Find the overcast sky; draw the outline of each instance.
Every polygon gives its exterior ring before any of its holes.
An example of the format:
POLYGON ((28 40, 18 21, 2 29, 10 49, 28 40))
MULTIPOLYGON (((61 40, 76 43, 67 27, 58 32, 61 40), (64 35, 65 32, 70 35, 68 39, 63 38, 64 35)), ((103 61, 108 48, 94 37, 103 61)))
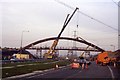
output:
MULTIPOLYGON (((71 9, 59 3, 55 0, 1 0, 0 3, 0 14, 1 14, 0 18, 1 18, 0 22, 2 25, 0 34, 2 37, 1 43, 2 47, 20 47, 20 44, 22 31, 27 30, 29 30, 29 32, 24 32, 23 35, 23 46, 24 46, 32 42, 42 39, 50 37, 57 36, 61 29, 67 14, 71 14, 74 10, 71 9)), ((69 24, 66 28, 62 35, 63 36, 73 37, 73 31, 77 30, 77 36, 79 36, 90 42, 91 42, 107 50, 112 50, 114 49, 113 46, 109 46, 114 44, 117 50, 118 44, 118 32, 115 30, 106 26, 91 19, 77 12, 76 12, 69 24), (78 23, 79 27, 77 28, 76 26, 78 23)), ((116 2, 116 3, 120 0, 113 0, 115 1, 113 2, 112 0, 58 0, 60 1, 71 6, 75 8, 78 7, 79 9, 79 11, 81 11, 86 14, 93 17, 94 18, 99 20, 106 24, 107 24, 113 27, 114 28, 118 29, 118 7, 114 2, 116 2)), ((66 44, 63 46, 67 46, 67 43, 62 42, 61 44, 66 44)), ((46 45, 49 45, 47 42, 46 45)))

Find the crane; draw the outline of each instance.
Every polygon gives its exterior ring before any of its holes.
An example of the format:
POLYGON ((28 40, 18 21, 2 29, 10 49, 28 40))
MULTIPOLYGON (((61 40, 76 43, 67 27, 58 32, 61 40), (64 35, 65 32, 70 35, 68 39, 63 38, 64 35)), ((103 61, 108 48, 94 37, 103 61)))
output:
POLYGON ((60 37, 66 27, 75 13, 79 8, 76 7, 76 8, 70 17, 68 16, 71 14, 68 14, 66 18, 62 28, 56 39, 54 41, 52 45, 48 51, 48 52, 44 54, 44 58, 50 59, 48 58, 54 58, 54 55, 55 49, 58 43, 60 37), (68 20, 68 18, 69 18, 69 19, 68 20))

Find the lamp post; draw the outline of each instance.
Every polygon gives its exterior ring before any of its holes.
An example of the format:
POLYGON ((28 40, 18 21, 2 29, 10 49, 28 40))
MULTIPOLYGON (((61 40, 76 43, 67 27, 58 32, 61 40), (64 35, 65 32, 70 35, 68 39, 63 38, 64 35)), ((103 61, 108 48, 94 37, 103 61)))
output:
POLYGON ((21 58, 22 50, 23 38, 23 33, 26 32, 30 32, 28 31, 22 31, 21 37, 21 41, 20 50, 20 60, 21 58))
POLYGON ((114 50, 112 51, 115 51, 115 45, 111 45, 109 46, 113 46, 114 50))

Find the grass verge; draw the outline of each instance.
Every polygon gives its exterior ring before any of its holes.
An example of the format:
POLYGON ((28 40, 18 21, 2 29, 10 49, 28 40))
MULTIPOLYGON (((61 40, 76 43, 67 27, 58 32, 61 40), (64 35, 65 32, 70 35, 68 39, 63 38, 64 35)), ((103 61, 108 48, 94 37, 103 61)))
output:
POLYGON ((45 63, 50 62, 54 62, 54 60, 45 60, 43 61, 30 62, 25 62, 13 63, 15 62, 12 63, 2 64, 2 67, 8 67, 20 65, 33 64, 45 63))
POLYGON ((55 68, 55 65, 58 64, 60 66, 65 66, 71 63, 68 61, 59 61, 59 62, 47 64, 41 63, 36 63, 36 65, 29 65, 18 67, 11 68, 3 69, 2 70, 2 78, 13 76, 23 74, 28 73, 39 70, 44 70, 52 68, 55 68))

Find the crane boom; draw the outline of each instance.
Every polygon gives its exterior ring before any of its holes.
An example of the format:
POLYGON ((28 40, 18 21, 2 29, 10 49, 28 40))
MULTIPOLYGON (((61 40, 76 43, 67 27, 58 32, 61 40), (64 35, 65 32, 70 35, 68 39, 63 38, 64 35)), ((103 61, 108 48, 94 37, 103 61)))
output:
POLYGON ((63 27, 57 37, 54 41, 52 45, 48 51, 48 52, 44 54, 44 57, 47 58, 54 58, 52 56, 58 43, 60 37, 66 27, 75 13, 79 8, 76 8, 70 17, 69 16, 69 13, 67 16, 63 25, 63 27), (68 20, 68 16, 70 18, 68 20))
MULTIPOLYGON (((66 23, 70 14, 68 14, 63 25, 63 27, 61 31, 55 41, 56 41, 55 44, 56 43, 54 47, 54 51, 58 43, 58 41, 61 35, 65 28, 64 27, 64 26, 66 23), (63 28, 64 28, 64 29, 63 30, 63 28)), ((54 44, 55 43, 53 43, 53 44, 54 44)))
POLYGON ((58 40, 59 38, 66 27, 75 13, 79 8, 76 8, 75 10, 66 23, 64 24, 62 29, 58 36, 58 40))

